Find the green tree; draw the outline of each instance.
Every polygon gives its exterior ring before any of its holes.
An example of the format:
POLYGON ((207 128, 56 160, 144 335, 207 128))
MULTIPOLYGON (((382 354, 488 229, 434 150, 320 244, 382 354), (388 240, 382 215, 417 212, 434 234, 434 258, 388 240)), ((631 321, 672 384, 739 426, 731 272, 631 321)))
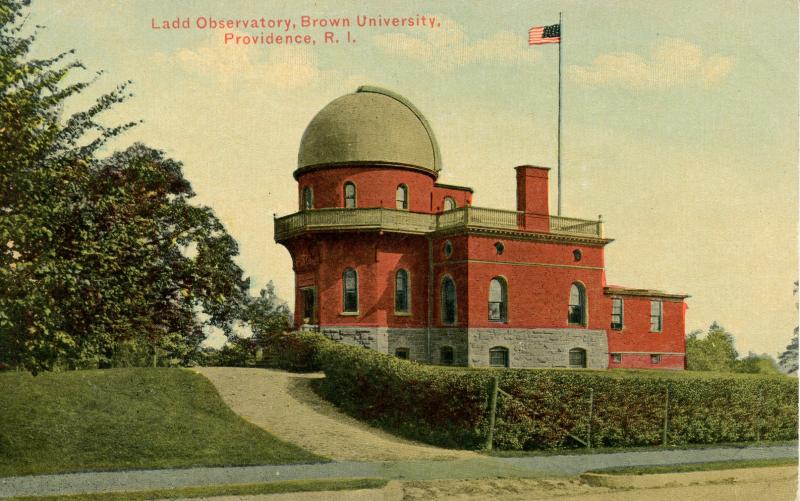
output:
POLYGON ((730 372, 734 370, 735 365, 738 354, 734 346, 734 337, 716 322, 712 322, 705 336, 701 337, 702 331, 693 331, 686 337, 686 348, 687 366, 688 370, 730 372))
POLYGON ((772 356, 765 354, 760 355, 750 352, 747 357, 737 360, 734 365, 734 372, 742 373, 765 374, 779 374, 778 365, 774 358, 772 356))
POLYGON ((253 331, 253 337, 257 340, 262 342, 277 334, 284 332, 290 328, 292 319, 288 305, 276 295, 274 284, 270 281, 265 288, 261 290, 258 297, 248 299, 243 317, 253 331))
POLYGON ((60 363, 73 367, 192 362, 198 355, 205 325, 215 325, 231 335, 233 322, 246 316, 248 282, 233 259, 238 253, 237 245, 209 208, 190 204, 193 194, 178 162, 165 158, 161 152, 137 144, 102 161, 95 155, 99 147, 134 124, 106 128, 95 120, 99 114, 127 98, 126 84, 99 98, 94 106, 64 119, 61 112, 67 99, 85 90, 89 83, 63 84, 70 72, 83 67, 66 53, 42 61, 27 57, 35 36, 21 37, 23 12, 28 1, 0 0, 0 247, 0 362, 35 372, 51 369, 60 363))
MULTIPOLYGON (((798 355, 799 333, 797 325, 794 329, 793 336, 789 345, 787 345, 786 350, 779 355, 779 365, 782 370, 788 374, 796 374, 798 371, 798 355)), ((795 280, 793 293, 796 297, 798 294, 798 282, 795 280)))

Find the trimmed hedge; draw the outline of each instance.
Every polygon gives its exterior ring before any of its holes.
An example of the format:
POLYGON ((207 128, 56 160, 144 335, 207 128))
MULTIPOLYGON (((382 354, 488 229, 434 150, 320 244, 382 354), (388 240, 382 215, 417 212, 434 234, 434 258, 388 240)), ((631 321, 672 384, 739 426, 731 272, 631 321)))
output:
POLYGON ((600 371, 544 369, 475 369, 426 366, 369 350, 333 342, 317 334, 287 334, 285 351, 296 350, 292 356, 293 363, 324 370, 327 377, 319 382, 319 391, 327 398, 353 415, 425 442, 448 447, 479 448, 486 434, 488 393, 492 379, 498 376, 501 393, 498 398, 494 446, 499 449, 545 449, 578 447, 589 436, 589 398, 592 393, 591 442, 593 447, 657 445, 662 443, 667 388, 669 393, 668 445, 797 439, 797 379, 781 376, 772 376, 652 371, 600 371))

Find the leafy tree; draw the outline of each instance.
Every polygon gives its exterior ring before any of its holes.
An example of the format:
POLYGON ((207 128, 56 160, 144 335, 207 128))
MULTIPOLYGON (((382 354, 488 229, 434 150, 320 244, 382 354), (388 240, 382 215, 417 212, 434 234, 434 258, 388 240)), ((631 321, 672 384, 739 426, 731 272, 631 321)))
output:
POLYGON ((734 337, 716 322, 712 322, 705 336, 700 338, 702 331, 693 331, 686 338, 687 369, 692 370, 729 372, 734 370, 735 365, 738 354, 734 346, 734 337))
POLYGON ((778 366, 775 360, 772 356, 765 354, 760 355, 750 352, 747 357, 737 360, 734 365, 734 372, 742 373, 765 374, 779 374, 778 366))
POLYGON ((272 336, 284 332, 290 328, 292 320, 288 305, 276 295, 274 284, 270 281, 265 288, 260 291, 259 296, 248 300, 244 312, 244 318, 249 324, 253 332, 253 337, 263 342, 272 336))
MULTIPOLYGON (((797 325, 794 329, 794 333, 791 341, 784 352, 779 355, 779 365, 783 371, 789 374, 796 374, 798 371, 798 355, 799 333, 797 325)), ((798 282, 794 281, 794 295, 797 296, 798 292, 798 282)))
POLYGON ((22 37, 24 0, 0 0, 0 245, 0 362, 35 372, 51 369, 62 363, 69 367, 188 363, 198 356, 204 325, 216 325, 230 335, 232 323, 258 306, 247 307, 247 282, 233 259, 238 253, 237 245, 210 209, 189 203, 194 195, 177 162, 166 158, 162 153, 139 144, 103 160, 96 158, 98 148, 133 124, 107 128, 96 121, 99 114, 128 97, 126 84, 99 98, 90 109, 62 118, 65 100, 85 90, 89 83, 63 84, 72 71, 84 67, 77 61, 68 62, 69 52, 44 60, 27 58, 35 36, 22 37))

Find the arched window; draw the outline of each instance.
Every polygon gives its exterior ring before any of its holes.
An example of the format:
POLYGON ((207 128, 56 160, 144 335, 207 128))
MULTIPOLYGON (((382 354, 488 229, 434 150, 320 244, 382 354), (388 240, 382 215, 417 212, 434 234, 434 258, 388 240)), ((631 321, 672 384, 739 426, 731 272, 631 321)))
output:
POLYGON ((442 322, 445 324, 456 324, 457 311, 456 290, 453 280, 449 276, 445 276, 442 281, 441 294, 442 306, 442 322))
POLYGON ((302 208, 305 210, 313 209, 314 205, 313 194, 313 190, 309 185, 303 188, 302 194, 303 192, 302 201, 302 208))
POLYGON ((586 368, 586 350, 579 348, 574 348, 569 350, 569 368, 586 368))
POLYGON ((452 347, 448 346, 444 346, 440 348, 440 363, 443 365, 453 365, 454 361, 454 351, 452 347))
POLYGON ((507 304, 508 300, 507 295, 507 285, 504 279, 499 277, 495 277, 490 282, 488 308, 489 315, 488 317, 490 321, 499 322, 507 322, 507 304))
POLYGON ((344 183, 344 208, 356 208, 356 189, 355 185, 351 182, 344 183))
POLYGON ((395 311, 399 313, 408 313, 410 309, 409 286, 409 274, 405 269, 401 269, 396 272, 395 281, 395 311))
POLYGON ((408 189, 406 185, 402 184, 397 187, 396 194, 396 209, 408 210, 408 189))
POLYGON ((489 361, 491 367, 509 367, 509 352, 507 348, 503 347, 494 347, 489 350, 489 361))
POLYGON ((343 274, 343 312, 358 312, 358 279, 356 271, 351 268, 347 268, 343 274))
POLYGON ((568 320, 569 324, 580 325, 586 325, 586 296, 585 289, 581 283, 573 283, 570 290, 569 303, 568 320))
POLYGON ((397 358, 404 359, 408 359, 409 357, 409 349, 404 347, 400 347, 395 350, 395 355, 397 358))
POLYGON ((448 211, 453 210, 457 208, 457 204, 455 200, 451 197, 450 198, 449 196, 444 198, 443 207, 443 211, 448 211))

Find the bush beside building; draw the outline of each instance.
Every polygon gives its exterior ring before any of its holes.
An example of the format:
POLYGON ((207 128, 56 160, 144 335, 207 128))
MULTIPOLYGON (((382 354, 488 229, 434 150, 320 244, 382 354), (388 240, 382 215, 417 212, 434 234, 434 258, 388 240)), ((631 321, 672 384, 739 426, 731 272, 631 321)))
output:
POLYGON ((487 404, 492 378, 498 377, 500 391, 493 445, 498 449, 521 450, 583 447, 587 441, 594 447, 659 445, 663 443, 666 413, 667 445, 704 444, 736 442, 793 440, 797 438, 797 380, 783 376, 773 376, 680 372, 629 371, 473 369, 426 366, 362 348, 336 343, 316 334, 300 333, 277 338, 276 353, 285 360, 283 367, 322 370, 327 374, 318 387, 324 396, 354 416, 394 430, 409 437, 445 447, 478 448, 483 444, 487 430, 487 404))

